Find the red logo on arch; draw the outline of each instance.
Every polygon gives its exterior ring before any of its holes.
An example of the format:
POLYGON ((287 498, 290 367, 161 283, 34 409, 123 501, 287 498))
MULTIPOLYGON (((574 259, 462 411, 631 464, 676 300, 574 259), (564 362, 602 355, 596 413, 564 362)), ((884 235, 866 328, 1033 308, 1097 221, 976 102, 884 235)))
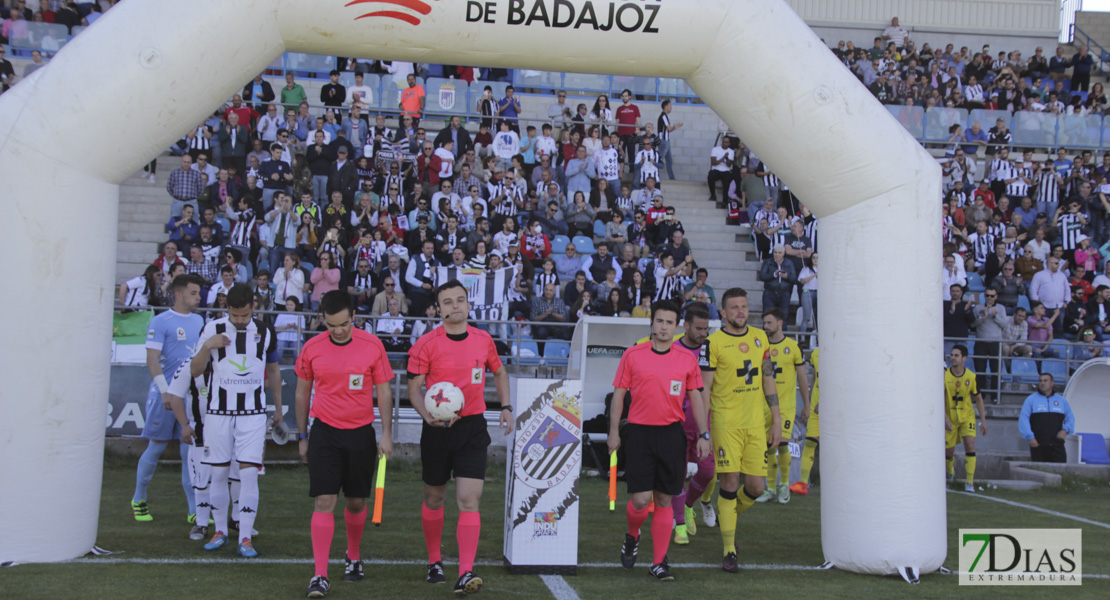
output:
POLYGON ((379 8, 383 9, 398 8, 408 9, 405 11, 393 9, 389 10, 372 10, 355 18, 354 20, 379 17, 399 20, 414 25, 420 25, 420 16, 427 16, 431 11, 430 0, 352 0, 344 6, 349 7, 356 5, 367 5, 360 8, 379 8), (371 5, 387 5, 380 7, 371 5))

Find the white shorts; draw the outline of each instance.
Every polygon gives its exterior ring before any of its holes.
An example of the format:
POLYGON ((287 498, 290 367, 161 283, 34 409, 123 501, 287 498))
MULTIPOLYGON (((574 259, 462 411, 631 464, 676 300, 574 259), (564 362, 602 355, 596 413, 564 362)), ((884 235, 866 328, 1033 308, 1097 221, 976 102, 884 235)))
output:
POLYGON ((210 465, 228 465, 233 459, 241 463, 262 464, 268 414, 236 416, 207 414, 204 423, 205 455, 201 462, 210 465))

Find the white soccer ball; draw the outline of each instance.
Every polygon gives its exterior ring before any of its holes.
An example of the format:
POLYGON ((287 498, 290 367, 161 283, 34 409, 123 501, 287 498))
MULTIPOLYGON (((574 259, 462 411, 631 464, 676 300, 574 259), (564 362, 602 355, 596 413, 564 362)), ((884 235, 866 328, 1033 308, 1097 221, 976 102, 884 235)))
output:
POLYGON ((465 398, 462 390, 452 383, 444 381, 431 386, 426 390, 425 405, 432 417, 441 421, 447 422, 454 418, 464 406, 465 398))

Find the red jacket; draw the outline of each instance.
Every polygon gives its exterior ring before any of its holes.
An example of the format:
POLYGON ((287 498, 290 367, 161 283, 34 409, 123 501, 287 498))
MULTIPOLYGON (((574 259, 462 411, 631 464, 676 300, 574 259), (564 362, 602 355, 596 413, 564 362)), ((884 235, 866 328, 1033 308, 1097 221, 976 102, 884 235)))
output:
POLYGON ((531 260, 541 260, 547 258, 551 252, 551 245, 547 236, 541 233, 538 236, 534 235, 525 236, 523 240, 523 245, 521 249, 521 253, 531 260))
POLYGON ((422 182, 426 181, 436 189, 438 189, 440 178, 439 173, 442 166, 442 159, 433 153, 429 160, 425 160, 425 156, 422 152, 417 158, 417 163, 418 181, 422 182), (427 174, 427 179, 424 178, 427 174))

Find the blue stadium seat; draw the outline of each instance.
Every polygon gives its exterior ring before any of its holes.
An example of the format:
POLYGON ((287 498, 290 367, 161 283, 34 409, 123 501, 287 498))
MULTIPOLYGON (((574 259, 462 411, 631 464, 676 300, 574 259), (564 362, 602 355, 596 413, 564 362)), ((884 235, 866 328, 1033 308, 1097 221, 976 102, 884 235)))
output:
POLYGON ((979 273, 972 272, 967 274, 968 290, 973 293, 977 293, 985 291, 986 288, 979 273))
POLYGON ((1031 312, 1031 304, 1029 298, 1023 294, 1018 296, 1017 307, 1024 308, 1027 312, 1031 312))
POLYGON ((547 341, 542 355, 546 360, 547 364, 553 366, 563 366, 567 364, 569 355, 570 344, 567 342, 555 342, 547 341))
POLYGON ((593 235, 597 237, 604 238, 606 230, 606 224, 600 220, 595 220, 593 228, 593 235))
POLYGON ((551 242, 551 251, 552 255, 556 255, 564 253, 566 246, 572 241, 566 235, 557 235, 551 242))
POLYGON ((541 364, 540 353, 537 345, 535 341, 524 340, 518 346, 514 346, 513 354, 516 358, 517 365, 528 365, 535 366, 541 364), (529 355, 522 356, 522 354, 529 354, 529 355))
POLYGON ((1015 359, 1011 362, 1010 371, 1014 381, 1026 383, 1036 383, 1040 377, 1037 369, 1037 365, 1032 359, 1015 359))
MULTIPOLYGON (((1041 371, 1052 375, 1055 381, 1062 382, 1067 378, 1067 366, 1065 362, 1052 360, 1046 360, 1041 363, 1041 371)), ((1066 357, 1066 354, 1061 355, 1066 357)))
POLYGON ((580 235, 574 237, 572 241, 576 248, 577 253, 582 254, 594 254, 596 251, 594 247, 592 238, 580 235))
POLYGON ((1076 433, 1080 437, 1081 449, 1081 462, 1089 464, 1110 464, 1110 456, 1107 451, 1105 438, 1100 433, 1076 433))

